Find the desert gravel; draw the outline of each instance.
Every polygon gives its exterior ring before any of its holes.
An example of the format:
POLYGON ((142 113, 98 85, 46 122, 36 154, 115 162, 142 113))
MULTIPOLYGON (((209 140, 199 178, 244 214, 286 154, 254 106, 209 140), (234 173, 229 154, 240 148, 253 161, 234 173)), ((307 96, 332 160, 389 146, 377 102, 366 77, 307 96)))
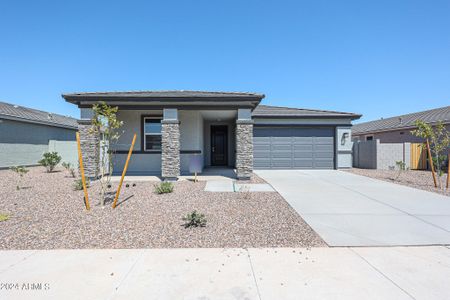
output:
MULTIPOLYGON (((399 177, 397 179, 398 171, 392 170, 386 170, 364 169, 352 168, 354 169, 347 170, 347 172, 382 180, 398 184, 420 189, 445 195, 450 196, 450 192, 439 188, 435 188, 432 175, 430 171, 412 170, 402 171, 399 177)), ((441 178, 443 184, 445 185, 446 178, 447 174, 444 174, 441 178)))
MULTIPOLYGON (((182 181, 175 183, 175 190, 172 194, 158 195, 153 192, 153 182, 136 182, 134 188, 131 181, 128 188, 124 186, 119 201, 120 205, 114 210, 108 205, 104 207, 99 206, 99 184, 94 182, 89 189, 89 195, 92 208, 88 213, 84 208, 82 191, 74 191, 72 186, 74 181, 62 168, 53 173, 46 173, 43 167, 33 167, 23 179, 22 184, 25 188, 17 191, 16 186, 18 175, 8 170, 0 170, 0 213, 10 214, 10 219, 0 223, 0 249, 113 248, 223 247, 303 247, 326 246, 322 239, 313 231, 277 192, 251 193, 215 193, 203 191, 205 182, 182 181), (207 219, 207 227, 184 229, 181 217, 194 210, 204 213, 207 219)), ((115 191, 116 184, 110 190, 115 191)))

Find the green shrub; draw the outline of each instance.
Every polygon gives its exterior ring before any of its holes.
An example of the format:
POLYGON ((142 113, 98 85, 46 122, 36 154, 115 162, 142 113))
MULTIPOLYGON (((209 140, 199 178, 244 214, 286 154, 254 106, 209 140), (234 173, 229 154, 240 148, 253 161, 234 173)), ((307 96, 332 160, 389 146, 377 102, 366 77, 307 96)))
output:
POLYGON ((72 166, 73 165, 69 162, 63 162, 62 165, 70 174, 74 179, 76 177, 75 170, 72 166))
POLYGON ((15 166, 10 168, 13 172, 17 173, 20 177, 16 187, 17 190, 20 190, 20 178, 22 178, 25 174, 29 172, 29 170, 25 168, 27 167, 21 166, 15 166))
MULTIPOLYGON (((83 186, 82 179, 76 179, 74 182, 73 186, 74 190, 83 190, 83 186)), ((90 183, 87 179, 86 183, 86 187, 88 188, 90 187, 90 183)))
POLYGON ((207 222, 207 221, 204 214, 200 213, 196 213, 198 212, 195 210, 194 211, 182 218, 182 220, 186 222, 184 225, 185 228, 192 227, 205 227, 207 222))
POLYGON ((45 166, 47 170, 47 172, 52 172, 56 166, 61 160, 61 156, 59 156, 57 152, 47 152, 43 154, 43 159, 42 159, 38 162, 43 166, 45 166))
POLYGON ((9 218, 9 215, 5 214, 0 214, 0 222, 6 221, 9 220, 10 216, 9 218))
POLYGON ((173 184, 170 182, 163 182, 158 185, 155 185, 155 193, 159 194, 172 193, 174 188, 173 184))

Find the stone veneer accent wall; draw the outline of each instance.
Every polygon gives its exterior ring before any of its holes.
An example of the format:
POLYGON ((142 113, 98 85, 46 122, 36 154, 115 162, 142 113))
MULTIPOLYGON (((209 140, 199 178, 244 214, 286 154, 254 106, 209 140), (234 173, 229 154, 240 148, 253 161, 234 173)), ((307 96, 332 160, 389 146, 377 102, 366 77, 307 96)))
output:
POLYGON ((161 169, 162 177, 166 179, 176 179, 180 174, 180 136, 179 121, 163 120, 162 123, 162 146, 161 165, 161 169))
POLYGON ((90 133, 90 128, 92 127, 91 120, 78 120, 78 128, 80 135, 80 142, 82 154, 85 176, 91 178, 97 178, 99 175, 99 161, 100 153, 99 144, 100 140, 98 134, 90 133))
POLYGON ((242 121, 238 120, 236 126, 236 163, 237 175, 238 179, 248 179, 251 177, 253 169, 253 125, 252 121, 242 121))

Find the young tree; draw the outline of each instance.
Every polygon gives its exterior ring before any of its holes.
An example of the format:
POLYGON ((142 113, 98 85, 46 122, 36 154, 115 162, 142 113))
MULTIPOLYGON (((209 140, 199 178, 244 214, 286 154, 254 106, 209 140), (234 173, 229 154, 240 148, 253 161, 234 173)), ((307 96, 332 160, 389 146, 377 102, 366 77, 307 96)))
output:
POLYGON ((438 176, 439 187, 442 188, 443 186, 441 181, 441 177, 443 174, 442 166, 446 158, 446 153, 450 145, 450 134, 443 123, 439 122, 433 126, 428 124, 421 120, 417 120, 415 123, 417 129, 410 132, 414 135, 423 138, 429 142, 432 155, 433 164, 435 165, 438 176))
POLYGON ((113 170, 112 155, 113 157, 112 145, 119 139, 120 135, 119 130, 123 123, 117 119, 117 115, 118 107, 111 107, 103 101, 93 106, 94 115, 92 121, 93 126, 92 127, 91 134, 97 134, 100 138, 100 173, 101 195, 101 205, 105 204, 106 193, 111 181, 111 177, 113 170))
POLYGON ((19 180, 17 184, 16 189, 19 190, 21 189, 20 184, 21 186, 21 180, 24 176, 24 175, 28 173, 30 171, 24 166, 14 166, 10 168, 10 169, 19 175, 19 180))

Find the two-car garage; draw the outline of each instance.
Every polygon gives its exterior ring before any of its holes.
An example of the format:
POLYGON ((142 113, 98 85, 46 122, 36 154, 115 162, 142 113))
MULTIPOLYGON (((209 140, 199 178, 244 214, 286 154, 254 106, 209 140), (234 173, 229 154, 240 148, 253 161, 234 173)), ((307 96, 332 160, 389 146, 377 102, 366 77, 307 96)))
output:
POLYGON ((254 160, 254 169, 335 169, 335 150, 334 143, 335 127, 305 126, 259 126, 255 125, 253 134, 254 160))

